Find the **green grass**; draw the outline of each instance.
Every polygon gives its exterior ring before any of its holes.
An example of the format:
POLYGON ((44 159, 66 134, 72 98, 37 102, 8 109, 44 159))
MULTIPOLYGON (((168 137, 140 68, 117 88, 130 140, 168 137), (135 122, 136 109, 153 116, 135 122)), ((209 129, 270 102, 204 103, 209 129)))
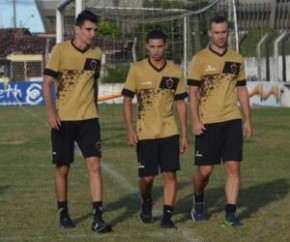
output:
POLYGON ((191 148, 190 152, 182 157, 182 168, 178 175, 179 184, 177 201, 174 218, 180 230, 176 231, 160 230, 159 223, 162 207, 162 178, 158 176, 154 185, 153 195, 155 199, 154 211, 155 222, 149 226, 141 224, 138 217, 139 209, 139 193, 137 187, 137 176, 135 150, 126 144, 126 135, 119 105, 100 105, 103 145, 104 218, 112 223, 114 229, 114 233, 101 235, 90 232, 91 218, 91 208, 86 170, 84 163, 78 152, 70 174, 70 182, 69 199, 72 218, 77 222, 77 228, 72 230, 59 230, 58 225, 58 217, 53 186, 53 167, 50 160, 50 146, 49 129, 46 123, 44 107, 29 106, 17 107, 0 107, 0 155, 0 241, 126 241, 130 242, 161 241, 255 241, 259 242, 276 241, 290 241, 290 134, 290 110, 279 108, 265 108, 253 110, 253 119, 254 133, 252 138, 244 142, 245 160, 242 166, 242 185, 238 213, 244 224, 240 229, 226 228, 221 226, 223 215, 224 199, 223 186, 225 174, 222 166, 217 166, 206 191, 206 197, 209 220, 203 223, 196 223, 191 220, 189 214, 192 202, 192 182, 193 158, 192 154, 193 136, 190 135, 191 148))

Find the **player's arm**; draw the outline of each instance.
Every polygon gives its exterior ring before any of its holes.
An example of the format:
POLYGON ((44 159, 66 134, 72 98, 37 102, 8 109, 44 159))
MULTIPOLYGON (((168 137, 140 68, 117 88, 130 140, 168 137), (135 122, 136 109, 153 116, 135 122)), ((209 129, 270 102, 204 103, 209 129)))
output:
POLYGON ((203 123, 201 121, 199 114, 199 102, 198 93, 199 87, 194 85, 190 85, 189 88, 189 105, 191 114, 192 128, 192 132, 196 135, 200 135, 204 132, 205 128, 203 123))
POLYGON ((243 86, 237 86, 237 92, 238 98, 243 114, 243 121, 244 119, 243 126, 243 132, 245 137, 250 137, 252 133, 251 114, 249 100, 248 91, 245 85, 243 86))
POLYGON ((187 130, 187 107, 185 102, 184 99, 180 99, 182 100, 176 100, 176 106, 179 123, 180 129, 181 138, 180 147, 180 151, 181 153, 185 153, 187 152, 189 147, 188 143, 187 130))
POLYGON ((43 92, 43 95, 45 103, 47 116, 48 122, 51 127, 51 128, 58 129, 59 129, 60 125, 61 125, 60 120, 55 111, 55 110, 52 98, 52 94, 51 90, 54 78, 53 77, 48 75, 44 75, 43 80, 42 88, 43 92))
POLYGON ((138 140, 133 124, 132 117, 133 117, 132 106, 132 98, 127 96, 124 96, 123 103, 123 115, 127 132, 127 138, 128 144, 134 146, 137 144, 138 140))
POLYGON ((97 110, 98 108, 98 100, 99 88, 98 79, 98 75, 95 75, 94 88, 94 96, 95 100, 94 98, 96 104, 97 110))

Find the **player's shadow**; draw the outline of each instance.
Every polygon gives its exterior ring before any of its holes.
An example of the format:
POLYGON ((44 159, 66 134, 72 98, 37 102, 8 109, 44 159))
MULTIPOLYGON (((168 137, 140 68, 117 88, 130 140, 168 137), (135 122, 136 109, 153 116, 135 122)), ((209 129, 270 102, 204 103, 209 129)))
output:
MULTIPOLYGON (((290 182, 286 179, 278 179, 273 181, 241 189, 239 198, 238 209, 242 211, 238 214, 241 219, 247 218, 254 214, 259 210, 264 207, 275 201, 283 199, 290 191, 290 182)), ((208 220, 213 214, 224 211, 225 198, 224 193, 224 188, 223 187, 219 188, 214 188, 206 190, 205 197, 206 201, 207 215, 208 220)), ((192 207, 193 202, 193 198, 192 194, 190 194, 183 198, 178 200, 176 206, 176 213, 184 215, 177 222, 182 222, 192 218, 190 216, 190 211, 192 207)))
POLYGON ((4 194, 6 192, 11 189, 11 186, 9 185, 2 185, 4 186, 0 186, 0 195, 4 194))
MULTIPOLYGON (((121 223, 129 218, 133 216, 138 216, 139 212, 140 212, 141 204, 140 193, 138 189, 137 190, 137 191, 126 195, 119 199, 114 202, 106 204, 105 209, 106 212, 113 212, 117 210, 124 210, 116 216, 110 223, 112 226, 116 226, 119 223, 121 223)), ((152 192, 153 201, 159 199, 162 195, 163 197, 163 186, 154 186, 152 192)))

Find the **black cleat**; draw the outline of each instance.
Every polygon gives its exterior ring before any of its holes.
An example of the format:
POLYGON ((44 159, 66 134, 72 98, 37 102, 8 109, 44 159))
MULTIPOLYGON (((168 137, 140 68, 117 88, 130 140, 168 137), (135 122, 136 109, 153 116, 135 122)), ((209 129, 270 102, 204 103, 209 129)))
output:
POLYGON ((71 219, 69 215, 65 216, 61 216, 60 219, 60 228, 65 229, 69 229, 74 228, 76 227, 72 220, 71 219))
POLYGON ((160 222, 160 226, 161 228, 170 229, 177 229, 177 228, 173 222, 171 221, 173 220, 167 219, 162 219, 161 224, 160 222))
POLYGON ((142 222, 143 223, 145 224, 149 224, 153 222, 152 209, 152 199, 150 198, 145 201, 143 199, 142 203, 142 206, 140 214, 140 218, 142 222))
POLYGON ((92 231, 99 233, 104 233, 111 232, 112 230, 111 226, 103 221, 103 219, 96 219, 98 220, 94 220, 94 222, 92 224, 92 231))

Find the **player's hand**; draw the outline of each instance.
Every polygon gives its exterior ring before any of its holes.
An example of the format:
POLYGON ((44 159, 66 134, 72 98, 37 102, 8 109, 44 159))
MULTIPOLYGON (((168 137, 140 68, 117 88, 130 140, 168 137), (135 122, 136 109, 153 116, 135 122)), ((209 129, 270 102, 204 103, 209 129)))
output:
POLYGON ((250 120, 245 120, 243 124, 243 133, 244 137, 248 138, 251 137, 252 133, 252 125, 250 120))
POLYGON ((132 146, 136 146, 138 142, 138 138, 135 132, 133 131, 129 131, 127 134, 127 139, 128 145, 132 146))
POLYGON ((53 109, 48 109, 47 112, 47 116, 48 122, 51 128, 59 130, 61 125, 60 119, 59 118, 53 109))
POLYGON ((204 125, 200 120, 197 120, 193 122, 192 127, 192 131, 194 135, 198 136, 203 134, 206 129, 204 125))
POLYGON ((189 149, 189 145, 187 137, 183 137, 181 140, 180 145, 180 153, 182 154, 187 153, 188 149, 189 149))

